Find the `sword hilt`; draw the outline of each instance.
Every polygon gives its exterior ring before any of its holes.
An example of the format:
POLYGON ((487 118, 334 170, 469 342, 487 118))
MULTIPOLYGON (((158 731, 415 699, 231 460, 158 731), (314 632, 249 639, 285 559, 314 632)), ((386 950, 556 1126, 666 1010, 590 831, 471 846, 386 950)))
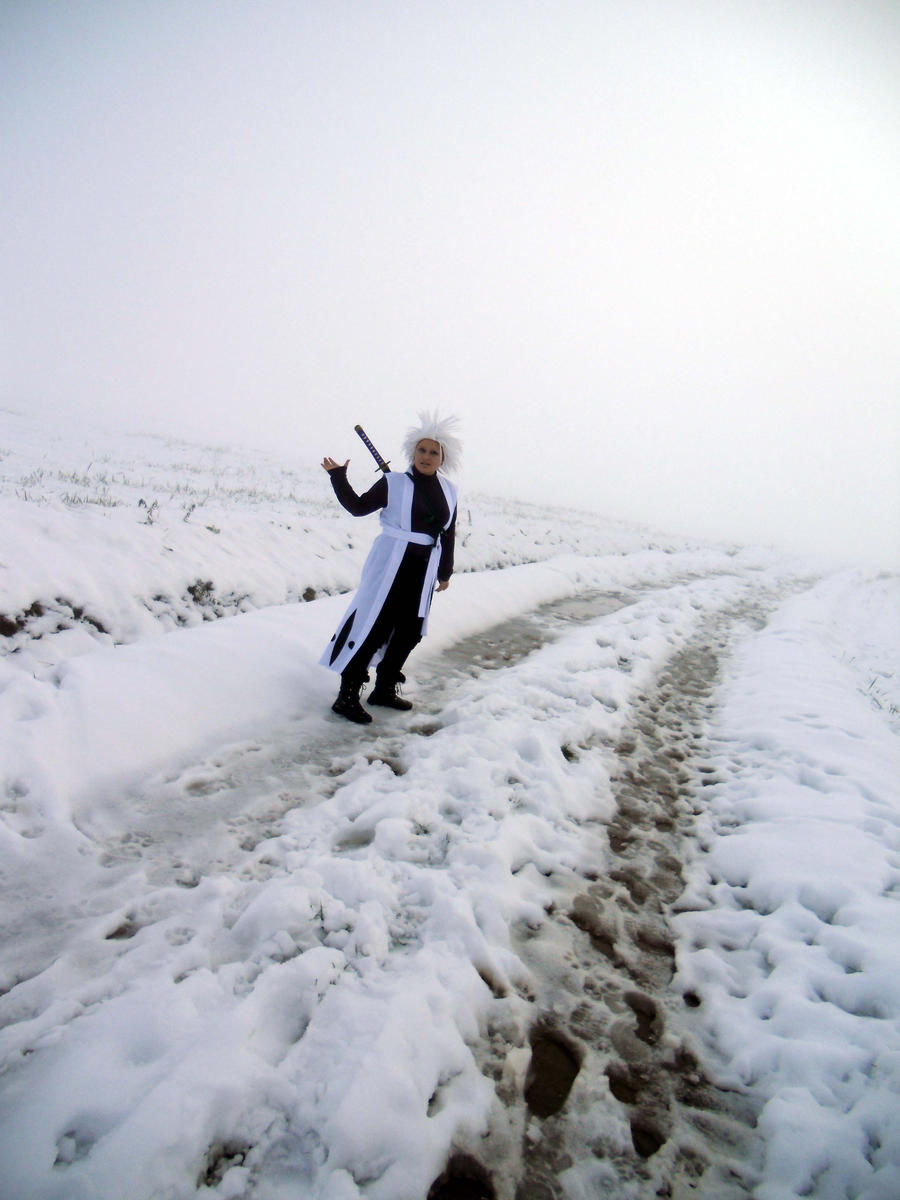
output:
POLYGON ((361 426, 358 424, 353 427, 364 444, 370 452, 377 463, 378 469, 384 472, 389 472, 390 463, 384 459, 370 440, 361 426))

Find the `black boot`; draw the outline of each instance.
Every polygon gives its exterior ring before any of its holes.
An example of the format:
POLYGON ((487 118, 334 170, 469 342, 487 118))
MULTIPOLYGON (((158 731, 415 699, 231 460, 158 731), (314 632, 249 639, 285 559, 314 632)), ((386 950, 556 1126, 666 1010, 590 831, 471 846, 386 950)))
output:
POLYGON ((347 679, 342 676, 338 695, 332 706, 332 711, 341 716, 355 723, 362 724, 372 723, 372 716, 363 709, 359 697, 363 681, 347 679))
POLYGON ((405 682, 405 678, 402 674, 390 680, 382 678, 380 674, 376 674, 376 684, 368 699, 368 704, 388 707, 402 711, 410 711, 413 707, 411 702, 402 698, 399 694, 399 687, 401 682, 405 682))

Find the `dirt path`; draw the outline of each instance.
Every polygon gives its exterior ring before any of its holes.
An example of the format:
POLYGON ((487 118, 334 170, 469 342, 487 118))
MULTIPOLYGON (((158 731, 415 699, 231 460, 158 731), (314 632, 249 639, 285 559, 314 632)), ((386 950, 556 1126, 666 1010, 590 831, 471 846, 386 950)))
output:
MULTIPOLYGON (((484 1070, 497 1080, 498 1117, 477 1158, 458 1156, 432 1189, 428 1200, 554 1200, 565 1195, 560 1178, 569 1166, 590 1156, 596 1161, 597 1194, 606 1197, 705 1197, 709 1200, 734 1200, 751 1195, 756 1173, 755 1112, 748 1098, 713 1087, 690 1047, 690 1014, 700 1001, 673 988, 675 945, 668 918, 680 895, 693 817, 699 810, 704 785, 715 780, 705 757, 704 727, 721 662, 740 627, 759 626, 769 602, 762 599, 719 612, 664 668, 651 691, 643 694, 613 752, 616 813, 607 826, 611 863, 588 887, 562 898, 546 931, 517 930, 517 951, 538 982, 525 1073, 521 1050, 508 1042, 500 1020, 484 1050, 484 1070), (494 1163, 491 1174, 479 1164, 494 1163)), ((516 658, 535 633, 512 622, 505 631, 494 631, 492 657, 499 664, 516 658)), ((601 616, 625 596, 578 602, 582 617, 601 616)), ((568 749, 575 756, 610 750, 584 745, 568 749)))

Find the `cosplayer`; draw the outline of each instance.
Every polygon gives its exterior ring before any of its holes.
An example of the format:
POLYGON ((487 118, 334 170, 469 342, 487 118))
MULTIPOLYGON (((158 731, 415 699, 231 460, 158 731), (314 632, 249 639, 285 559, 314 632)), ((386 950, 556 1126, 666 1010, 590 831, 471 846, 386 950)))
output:
POLYGON ((332 707, 336 714, 362 725, 373 718, 360 704, 360 689, 368 680, 368 666, 377 663, 375 684, 367 703, 408 711, 413 705, 398 694, 406 659, 425 633, 433 592, 447 589, 453 569, 458 488, 444 474, 457 471, 461 455, 461 443, 455 432, 458 419, 420 412, 420 425, 408 431, 402 447, 410 465, 406 472, 386 471, 369 491, 358 496, 346 478, 349 459, 341 465, 328 456, 322 461, 338 500, 351 515, 362 516, 380 510, 381 529, 364 564, 359 588, 320 662, 341 676, 339 694, 332 707))

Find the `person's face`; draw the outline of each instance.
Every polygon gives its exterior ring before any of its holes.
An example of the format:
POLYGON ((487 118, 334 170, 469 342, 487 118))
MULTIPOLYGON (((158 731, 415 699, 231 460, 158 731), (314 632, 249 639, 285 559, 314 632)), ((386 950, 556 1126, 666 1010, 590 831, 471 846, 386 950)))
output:
POLYGON ((442 463, 442 452, 439 443, 430 439, 422 439, 417 443, 414 454, 413 463, 416 470, 425 475, 434 475, 442 463))

